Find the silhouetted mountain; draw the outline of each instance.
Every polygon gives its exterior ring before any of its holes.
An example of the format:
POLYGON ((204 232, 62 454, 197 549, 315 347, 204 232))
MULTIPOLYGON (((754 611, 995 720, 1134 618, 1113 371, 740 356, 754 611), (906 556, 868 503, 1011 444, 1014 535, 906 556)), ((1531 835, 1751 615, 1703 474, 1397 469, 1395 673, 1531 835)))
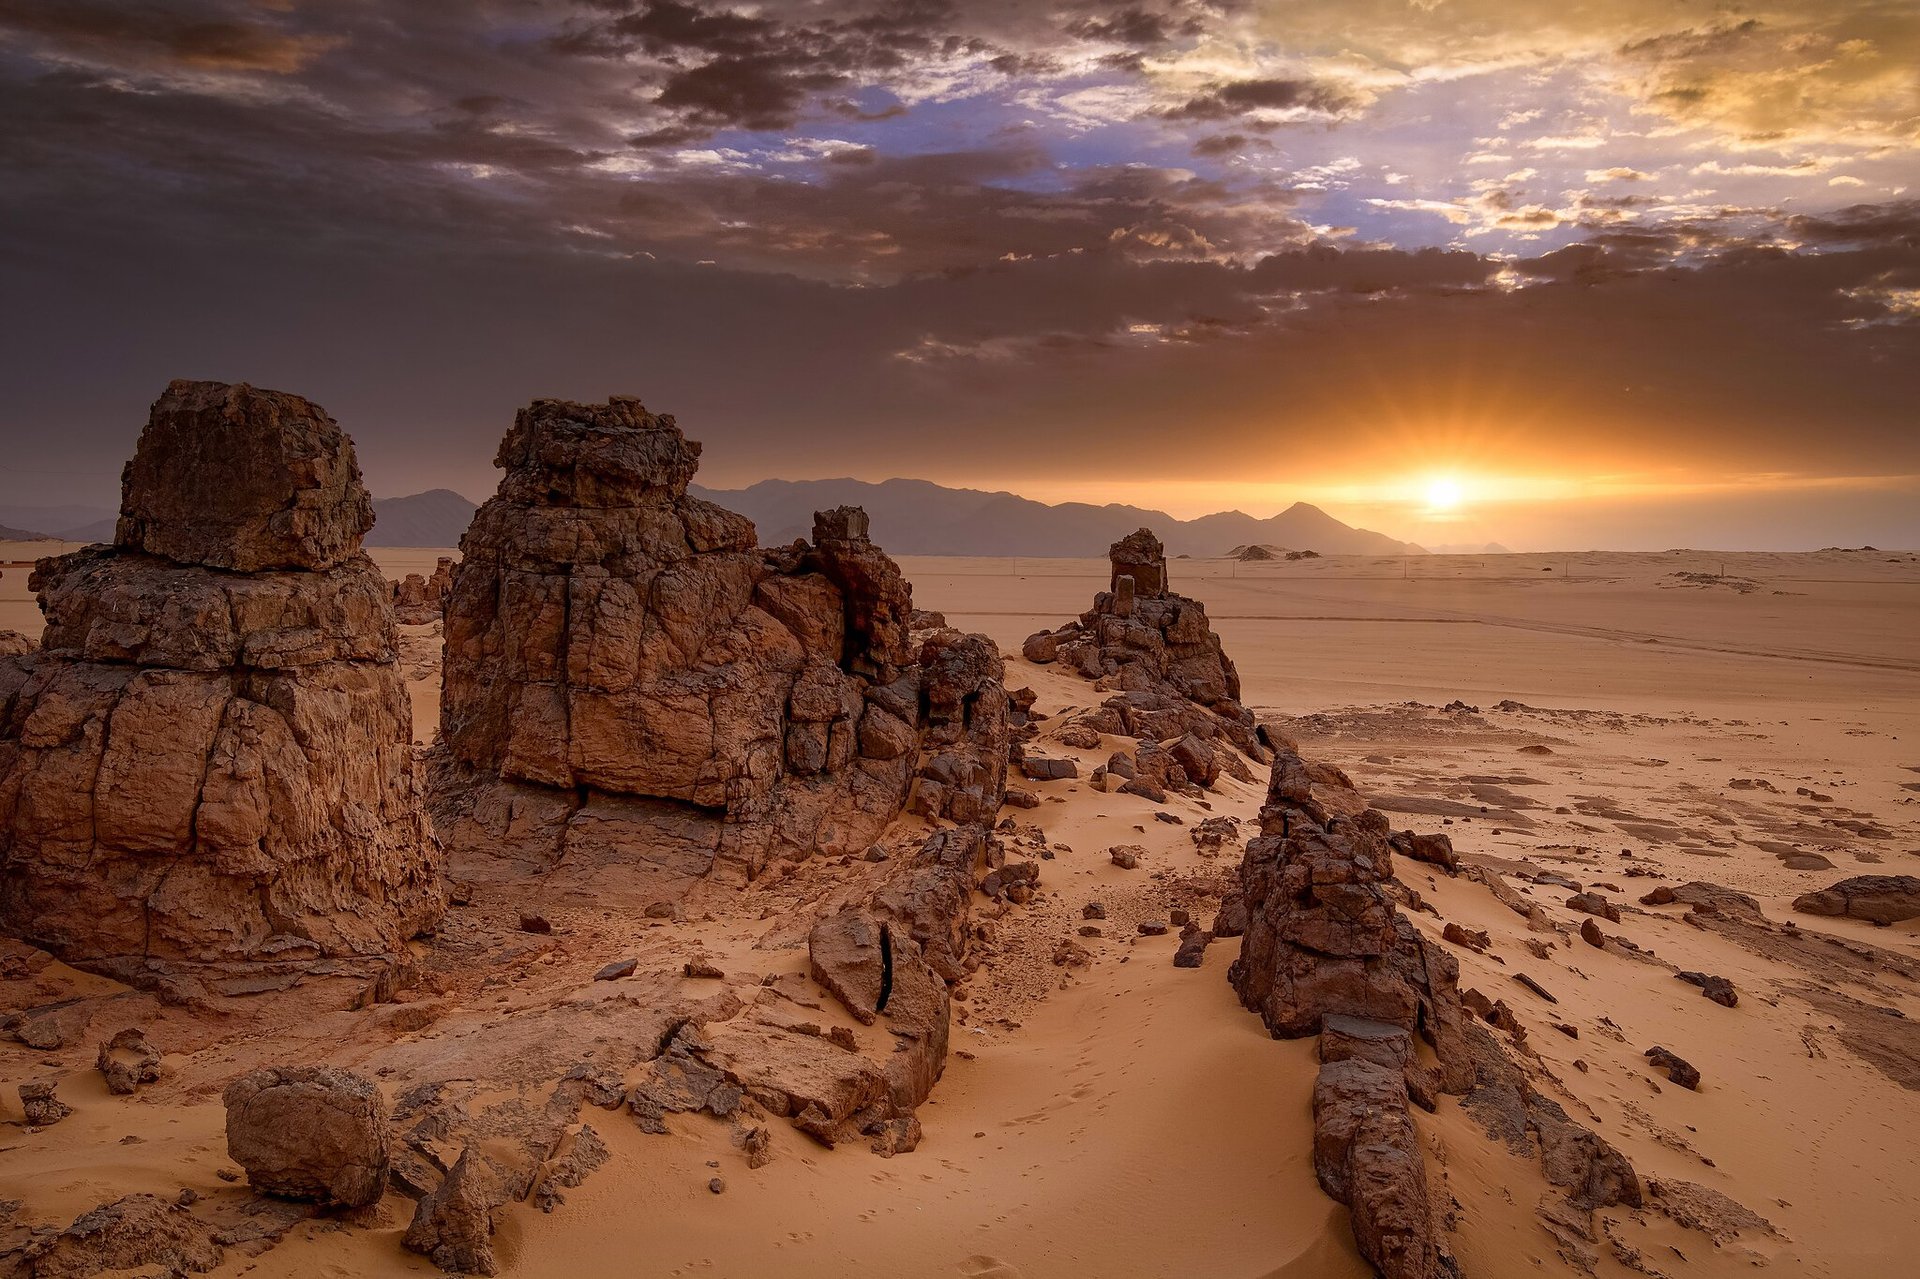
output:
POLYGON ((749 516, 756 524, 762 544, 773 545, 810 535, 812 512, 844 504, 864 506, 871 519, 873 538, 891 553, 905 555, 1051 556, 1076 558, 1102 556, 1114 540, 1140 527, 1150 527, 1161 537, 1170 555, 1219 556, 1238 545, 1263 544, 1330 554, 1422 554, 1421 548, 1342 523, 1313 506, 1300 502, 1274 517, 1259 519, 1234 510, 1184 522, 1160 511, 1122 505, 1046 504, 1009 493, 947 488, 924 480, 894 479, 880 483, 833 479, 806 481, 767 480, 741 490, 706 490, 694 485, 690 492, 749 516))
POLYGON ((1489 542, 1484 544, 1475 544, 1465 543, 1436 545, 1427 548, 1432 554, 1512 554, 1511 549, 1497 542, 1489 542))
POLYGON ((365 545, 375 547, 457 547, 477 508, 474 503, 452 490, 434 489, 422 493, 374 500, 375 524, 364 540, 365 545))
POLYGON ((46 536, 71 541, 111 540, 116 517, 113 510, 82 505, 40 506, 13 504, 0 504, 0 525, 12 531, 0 535, 13 538, 23 530, 33 530, 33 536, 46 536), (95 528, 103 523, 105 532, 100 534, 95 528))
POLYGON ((0 541, 31 541, 47 539, 49 535, 0 524, 0 541))

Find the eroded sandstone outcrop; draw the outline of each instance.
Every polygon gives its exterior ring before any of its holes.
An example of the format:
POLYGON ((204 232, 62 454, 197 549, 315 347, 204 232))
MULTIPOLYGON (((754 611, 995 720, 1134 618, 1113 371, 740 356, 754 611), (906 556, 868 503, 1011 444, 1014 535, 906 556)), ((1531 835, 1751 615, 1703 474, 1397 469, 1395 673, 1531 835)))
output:
POLYGON ((1884 926, 1920 916, 1920 877, 1905 875, 1868 875, 1843 879, 1826 888, 1800 896, 1791 904, 1794 910, 1804 914, 1858 919, 1884 926))
MULTIPOLYGON (((1639 1179, 1624 1156, 1546 1097, 1479 1019, 1468 1014, 1458 987, 1459 962, 1446 947, 1416 928, 1396 904, 1406 893, 1393 880, 1392 851, 1419 845, 1433 864, 1445 865, 1440 841, 1393 831, 1338 769, 1313 764, 1284 742, 1277 749, 1258 835, 1246 845, 1232 924, 1244 931, 1241 950, 1228 975, 1241 999, 1279 1038, 1319 1034, 1322 1067, 1315 1093, 1316 1171, 1326 1192, 1350 1206, 1359 1250, 1384 1276, 1422 1277, 1446 1272, 1445 1249, 1432 1219, 1418 1134, 1407 1100, 1432 1110, 1438 1091, 1462 1096, 1464 1108, 1515 1154, 1537 1157, 1554 1192, 1539 1208, 1543 1224, 1583 1245, 1592 1238, 1594 1208, 1641 1204, 1639 1179)), ((1499 1003, 1490 1007, 1495 1024, 1519 1031, 1510 1011, 1499 1003)))
POLYGON ((636 399, 618 397, 595 406, 542 399, 520 413, 495 459, 506 475, 465 536, 447 604, 442 704, 444 832, 458 848, 503 852, 543 870, 563 857, 598 859, 638 828, 647 832, 646 876, 669 901, 697 879, 748 882, 776 860, 858 851, 907 806, 953 821, 992 820, 1004 789, 1008 706, 999 656, 986 640, 943 629, 914 632, 910 584, 868 536, 865 513, 850 507, 817 515, 812 542, 761 549, 748 519, 687 494, 701 452, 668 417, 649 413, 636 399))
POLYGON ((454 563, 453 557, 438 557, 436 569, 429 577, 414 572, 391 584, 393 609, 396 621, 404 625, 427 625, 440 621, 445 601, 451 589, 454 563))
POLYGON ((1150 530, 1143 528, 1112 545, 1110 588, 1096 595, 1091 610, 1055 630, 1036 633, 1024 642, 1023 656, 1037 663, 1058 663, 1114 693, 1098 707, 1080 714, 1058 731, 1062 743, 1088 749, 1098 747, 1102 735, 1131 736, 1141 744, 1134 752, 1117 752, 1104 768, 1115 788, 1162 802, 1167 792, 1210 788, 1223 771, 1249 782, 1255 778, 1239 754, 1265 765, 1272 755, 1249 711, 1240 703, 1240 676, 1212 630, 1202 604, 1170 590, 1163 546, 1150 530))
POLYGON ((76 964, 134 981, 197 979, 251 990, 268 970, 286 973, 388 958, 439 917, 445 899, 411 748, 410 708, 396 667, 385 583, 359 545, 373 515, 348 439, 320 408, 296 396, 239 385, 177 381, 160 398, 125 473, 117 542, 40 562, 31 580, 48 624, 38 651, 0 661, 0 927, 76 964))
POLYGON ((877 1153, 890 1156, 914 1149, 921 1133, 915 1109, 927 1099, 946 1067, 952 1006, 947 984, 966 973, 973 888, 989 857, 987 833, 977 824, 935 831, 912 856, 896 862, 865 895, 814 923, 806 936, 810 974, 860 1025, 877 1033, 857 1035, 846 1026, 824 1028, 779 994, 679 1025, 627 1095, 628 1106, 642 1130, 665 1134, 667 1115, 703 1113, 728 1120, 753 1109, 788 1120, 799 1130, 827 1147, 863 1140, 877 1153))

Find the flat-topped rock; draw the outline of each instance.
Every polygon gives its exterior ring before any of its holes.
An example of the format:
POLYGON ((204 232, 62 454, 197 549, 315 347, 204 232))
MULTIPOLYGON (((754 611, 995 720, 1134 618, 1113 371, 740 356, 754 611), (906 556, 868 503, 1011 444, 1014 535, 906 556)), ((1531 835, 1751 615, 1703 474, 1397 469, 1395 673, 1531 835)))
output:
POLYGON ((179 562, 245 572, 273 569, 326 569, 355 556, 373 520, 371 499, 363 485, 350 443, 326 412, 301 397, 242 384, 181 380, 171 383, 152 409, 149 424, 122 475, 122 505, 114 543, 179 562))
POLYGON ((1867 875, 1848 878, 1822 889, 1799 897, 1792 903, 1794 911, 1812 915, 1853 918, 1884 925, 1920 917, 1920 877, 1906 876, 1867 875))

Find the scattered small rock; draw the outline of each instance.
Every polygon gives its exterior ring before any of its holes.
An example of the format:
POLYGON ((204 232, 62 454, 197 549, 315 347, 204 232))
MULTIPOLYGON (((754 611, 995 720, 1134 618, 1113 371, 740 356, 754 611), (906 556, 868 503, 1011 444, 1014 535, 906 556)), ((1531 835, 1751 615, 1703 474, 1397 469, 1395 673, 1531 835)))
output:
POLYGON ((1738 1002, 1737 992, 1729 978, 1690 971, 1681 971, 1675 974, 1678 979, 1700 987, 1704 997, 1727 1008, 1734 1008, 1738 1002))
POLYGON ((1697 1091, 1701 1080, 1701 1073, 1686 1060, 1658 1045, 1646 1050, 1644 1054, 1655 1068, 1665 1070, 1670 1081, 1680 1086, 1697 1091))
POLYGON ((100 1044, 97 1055, 97 1067, 105 1079, 110 1092, 120 1095, 132 1094, 140 1085, 158 1081, 161 1055, 146 1039, 142 1030, 128 1027, 100 1044))

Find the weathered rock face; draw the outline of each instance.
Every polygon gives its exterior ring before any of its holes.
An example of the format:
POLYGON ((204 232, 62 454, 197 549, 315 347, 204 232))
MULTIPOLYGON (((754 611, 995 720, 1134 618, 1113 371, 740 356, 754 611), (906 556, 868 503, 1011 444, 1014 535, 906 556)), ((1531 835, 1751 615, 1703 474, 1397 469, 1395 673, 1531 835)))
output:
POLYGON ((1386 1279, 1426 1279, 1439 1273, 1435 1223, 1428 1198, 1423 1158, 1406 1099, 1406 1089, 1400 1068, 1356 1057, 1326 1062, 1319 1071, 1313 1096, 1315 1130, 1314 1165, 1318 1182, 1330 1196, 1350 1207, 1353 1232, 1360 1252, 1386 1279))
POLYGON ((320 1066, 266 1067, 242 1077, 224 1090, 228 1154, 246 1170, 250 1184, 266 1193, 334 1206, 357 1207, 376 1201, 386 1188, 390 1143, 385 1103, 371 1081, 343 1070, 320 1066))
POLYGON ((440 620, 445 601, 451 589, 454 560, 450 557, 439 557, 435 571, 430 577, 413 572, 392 584, 392 604, 396 621, 404 625, 427 625, 440 620))
POLYGON ((1387 891, 1392 874, 1387 822, 1348 788, 1332 783, 1337 774, 1318 769, 1284 749, 1273 764, 1267 801, 1260 813, 1262 834, 1247 844, 1241 869, 1241 889, 1247 915, 1240 957, 1229 972, 1244 1005, 1260 1014, 1274 1035, 1291 1038, 1320 1032, 1326 1015, 1358 1017, 1419 1031, 1437 1047, 1443 1065, 1461 1058, 1456 1041, 1462 1023, 1455 961, 1445 948, 1427 940, 1397 909, 1387 891))
POLYGON ((865 513, 849 507, 816 516, 813 542, 762 550, 747 519, 686 493, 701 451, 667 418, 620 397, 599 406, 540 400, 519 414, 495 461, 507 474, 466 535, 447 604, 442 720, 457 843, 505 842, 538 862, 592 837, 594 821, 652 820, 665 800, 680 833, 674 875, 753 878, 774 858, 858 849, 904 808, 922 772, 920 804, 930 815, 977 821, 997 810, 1004 782, 1007 707, 999 658, 988 643, 945 629, 914 635, 910 588, 893 562, 867 538, 865 513))
POLYGON ((1885 925, 1920 917, 1920 878, 1904 875, 1896 876, 1870 875, 1843 879, 1825 889, 1801 896, 1791 904, 1794 910, 1805 914, 1854 918, 1885 925))
MULTIPOLYGON (((1415 1278, 1453 1272, 1431 1214, 1418 1135, 1406 1100, 1433 1110, 1436 1090, 1461 1096, 1464 1109, 1515 1153, 1537 1157, 1554 1192, 1538 1209, 1550 1230, 1571 1226, 1591 1238, 1590 1213, 1599 1207, 1642 1204, 1639 1179, 1624 1156, 1541 1093, 1480 1020, 1467 1017, 1458 987, 1459 963, 1444 945, 1429 939, 1400 912, 1391 893, 1391 849, 1403 849, 1434 865, 1458 864, 1447 840, 1391 831, 1384 815, 1368 807, 1340 770, 1307 761, 1284 745, 1274 760, 1259 836, 1246 844, 1237 906, 1244 901, 1243 948, 1228 975, 1238 994, 1277 1037, 1320 1035, 1321 1070, 1314 1097, 1316 1171, 1326 1192, 1350 1206, 1356 1244, 1382 1275, 1415 1278), (1420 1061, 1415 1036, 1433 1048, 1434 1064, 1420 1061)), ((1524 1032, 1508 1008, 1480 999, 1487 1019, 1523 1042, 1524 1032)))
POLYGON ((361 480, 350 442, 323 410, 300 397, 241 385, 176 380, 156 404, 135 453, 123 472, 123 497, 115 545, 164 557, 177 563, 248 572, 276 569, 324 570, 358 558, 362 536, 373 525, 372 501, 361 480))
POLYGON ((1244 764, 1219 747, 1230 745, 1264 765, 1271 757, 1249 712, 1239 703, 1240 680, 1198 601, 1171 592, 1163 546, 1150 530, 1141 529, 1112 545, 1110 588, 1096 595, 1092 608, 1072 623, 1028 637, 1022 655, 1036 663, 1059 663, 1117 693, 1099 708, 1079 716, 1066 731, 1079 736, 1111 734, 1167 744, 1179 775, 1170 786, 1166 777, 1128 778, 1151 797, 1189 786, 1210 787, 1222 770, 1252 781, 1244 764))
POLYGON ((1229 981, 1277 1038, 1319 1034, 1322 1065, 1314 1092, 1315 1170, 1323 1190, 1350 1207, 1356 1245, 1381 1274, 1392 1279, 1424 1279, 1442 1273, 1442 1248, 1427 1193, 1423 1154, 1408 1104, 1410 1095, 1431 1110, 1436 1087, 1462 1093, 1474 1080, 1458 986, 1458 963, 1444 947, 1429 941, 1401 914, 1388 890, 1392 875, 1389 822, 1366 805, 1340 770, 1310 763, 1284 745, 1274 757, 1258 837, 1247 842, 1233 924, 1243 930, 1241 952, 1229 970, 1229 981), (1417 1060, 1415 1033, 1434 1048, 1438 1070, 1417 1060))
POLYGON ((74 963, 138 982, 197 970, 206 981, 256 983, 263 963, 293 972, 323 960, 387 956, 437 920, 445 902, 411 748, 410 707, 396 666, 385 582, 358 547, 372 512, 347 440, 322 410, 294 396, 214 383, 174 382, 160 399, 125 476, 118 543, 40 562, 32 581, 49 624, 38 652, 0 660, 0 927, 74 963))

